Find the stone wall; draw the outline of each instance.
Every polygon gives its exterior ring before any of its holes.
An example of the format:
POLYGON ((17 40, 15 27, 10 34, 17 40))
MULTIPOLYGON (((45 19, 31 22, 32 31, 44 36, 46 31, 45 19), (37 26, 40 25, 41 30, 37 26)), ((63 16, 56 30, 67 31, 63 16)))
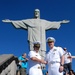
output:
POLYGON ((0 75, 16 75, 17 69, 18 58, 17 60, 16 56, 15 58, 13 54, 2 54, 4 55, 0 55, 0 75))

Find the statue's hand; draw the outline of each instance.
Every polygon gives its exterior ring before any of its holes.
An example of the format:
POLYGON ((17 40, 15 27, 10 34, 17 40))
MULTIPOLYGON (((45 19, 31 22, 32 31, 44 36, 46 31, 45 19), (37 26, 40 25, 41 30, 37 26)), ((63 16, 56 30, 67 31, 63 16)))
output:
POLYGON ((62 23, 69 23, 71 21, 67 20, 63 20, 63 21, 60 22, 62 23))
POLYGON ((7 19, 3 20, 1 21, 3 22, 11 22, 11 20, 7 19))

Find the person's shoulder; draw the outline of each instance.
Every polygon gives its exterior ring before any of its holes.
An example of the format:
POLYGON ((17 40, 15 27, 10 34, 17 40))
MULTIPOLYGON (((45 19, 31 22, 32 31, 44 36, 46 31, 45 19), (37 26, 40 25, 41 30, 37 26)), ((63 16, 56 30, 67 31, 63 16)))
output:
POLYGON ((58 46, 54 46, 54 49, 58 50, 63 48, 59 46, 58 46))
POLYGON ((34 54, 35 52, 34 51, 30 51, 29 54, 34 54))
POLYGON ((71 52, 68 52, 69 55, 71 55, 71 52))
POLYGON ((23 57, 21 56, 17 57, 19 58, 23 57))
POLYGON ((64 49, 60 46, 56 47, 59 49, 63 49, 62 50, 64 49))
POLYGON ((70 53, 71 55, 71 52, 67 52, 70 53))
POLYGON ((62 47, 60 46, 58 46, 57 49, 60 53, 62 51, 64 54, 64 51, 62 47))
POLYGON ((29 52, 33 52, 35 51, 31 51, 29 52))
POLYGON ((18 59, 22 59, 22 56, 19 56, 18 59))

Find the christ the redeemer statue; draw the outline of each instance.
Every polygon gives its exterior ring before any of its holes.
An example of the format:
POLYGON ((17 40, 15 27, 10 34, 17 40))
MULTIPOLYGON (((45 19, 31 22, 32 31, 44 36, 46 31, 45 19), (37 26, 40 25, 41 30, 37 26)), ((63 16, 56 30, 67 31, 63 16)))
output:
POLYGON ((70 20, 57 21, 59 22, 55 21, 51 22, 53 21, 49 21, 42 19, 40 19, 40 10, 39 9, 35 9, 34 16, 35 17, 31 19, 19 20, 14 20, 16 21, 7 19, 6 20, 2 20, 3 22, 12 23, 12 25, 13 25, 17 28, 22 28, 26 30, 28 30, 28 38, 30 49, 31 50, 33 50, 33 42, 38 41, 42 42, 41 43, 40 53, 43 59, 45 57, 46 47, 46 36, 45 31, 48 30, 55 29, 59 29, 61 25, 62 24, 70 22, 68 21, 70 20))

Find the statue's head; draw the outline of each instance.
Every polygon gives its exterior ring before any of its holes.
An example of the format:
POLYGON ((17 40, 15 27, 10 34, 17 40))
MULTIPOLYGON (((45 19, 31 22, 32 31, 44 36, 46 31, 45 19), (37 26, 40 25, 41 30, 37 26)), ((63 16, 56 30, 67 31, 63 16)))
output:
POLYGON ((40 10, 39 9, 35 9, 34 14, 34 18, 40 18, 40 10))

